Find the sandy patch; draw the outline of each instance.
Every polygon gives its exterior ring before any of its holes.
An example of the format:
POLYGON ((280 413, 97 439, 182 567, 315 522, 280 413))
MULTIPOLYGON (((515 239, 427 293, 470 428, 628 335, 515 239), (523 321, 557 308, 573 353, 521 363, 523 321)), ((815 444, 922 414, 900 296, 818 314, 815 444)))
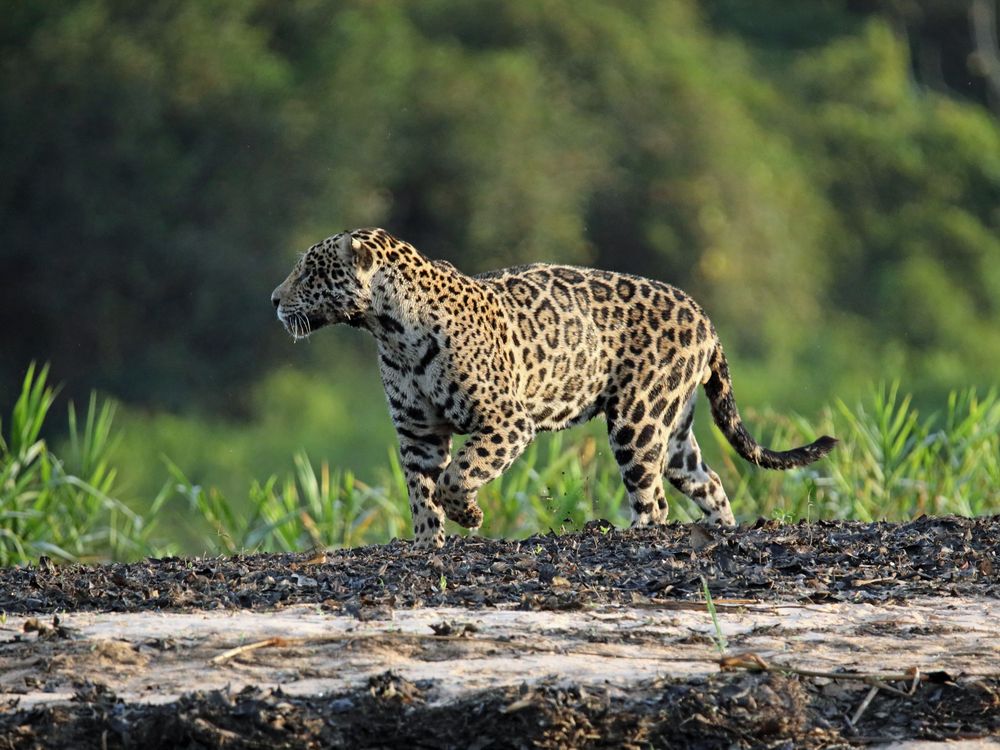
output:
MULTIPOLYGON (((703 605, 679 602, 666 606, 604 608, 600 611, 546 612, 494 609, 425 608, 385 612, 386 619, 362 621, 350 616, 329 614, 314 606, 296 606, 268 612, 250 611, 175 613, 74 613, 62 617, 56 630, 43 618, 40 633, 28 617, 10 617, 0 631, 0 700, 19 698, 21 707, 68 700, 80 688, 103 684, 127 702, 165 703, 195 689, 278 687, 290 695, 325 694, 361 687, 373 676, 390 669, 411 681, 429 685, 433 702, 452 701, 474 691, 553 679, 626 691, 635 683, 663 677, 703 676, 719 672, 715 627, 703 605), (226 651, 262 642, 266 645, 229 656, 226 651)), ((853 671, 896 675, 910 670, 943 671, 955 677, 997 677, 1000 673, 1000 603, 993 599, 932 598, 913 601, 904 606, 855 604, 718 604, 719 618, 729 654, 755 653, 768 663, 821 672, 853 671)))

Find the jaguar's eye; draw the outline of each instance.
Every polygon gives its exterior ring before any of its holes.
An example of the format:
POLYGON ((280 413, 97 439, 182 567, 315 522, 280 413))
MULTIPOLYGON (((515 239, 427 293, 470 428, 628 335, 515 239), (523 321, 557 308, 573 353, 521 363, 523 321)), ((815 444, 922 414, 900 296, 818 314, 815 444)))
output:
POLYGON ((301 284, 305 282, 311 275, 310 271, 306 270, 299 274, 296 278, 294 284, 301 284))

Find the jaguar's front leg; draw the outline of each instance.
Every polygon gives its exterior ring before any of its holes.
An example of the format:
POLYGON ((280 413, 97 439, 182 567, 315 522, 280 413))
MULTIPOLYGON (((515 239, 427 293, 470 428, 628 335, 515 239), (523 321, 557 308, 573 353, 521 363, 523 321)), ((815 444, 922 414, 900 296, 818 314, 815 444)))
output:
POLYGON ((478 490, 485 484, 501 475, 525 449, 534 436, 534 424, 520 410, 511 407, 482 420, 482 426, 472 433, 456 457, 437 480, 436 496, 448 518, 466 528, 475 529, 482 525, 483 513, 476 501, 478 490))
POLYGON ((402 464, 407 485, 414 531, 414 541, 418 547, 443 547, 445 537, 444 528, 445 515, 441 505, 435 498, 435 485, 450 462, 451 435, 422 431, 397 426, 402 464))

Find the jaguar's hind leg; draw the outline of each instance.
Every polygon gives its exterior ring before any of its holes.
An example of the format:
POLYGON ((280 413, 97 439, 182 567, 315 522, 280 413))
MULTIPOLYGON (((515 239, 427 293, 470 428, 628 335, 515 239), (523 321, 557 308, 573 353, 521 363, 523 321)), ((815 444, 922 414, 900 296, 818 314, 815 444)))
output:
POLYGON ((669 439, 665 473, 672 485, 695 502, 705 515, 704 522, 712 524, 734 527, 735 519, 729 501, 718 476, 704 461, 692 428, 695 400, 693 395, 687 403, 677 428, 669 439))

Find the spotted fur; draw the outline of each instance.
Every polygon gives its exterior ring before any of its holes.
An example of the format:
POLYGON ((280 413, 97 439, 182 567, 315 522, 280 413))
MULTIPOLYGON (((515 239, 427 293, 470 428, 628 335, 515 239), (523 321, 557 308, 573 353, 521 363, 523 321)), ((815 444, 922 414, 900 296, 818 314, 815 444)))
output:
POLYGON ((445 262, 429 260, 410 245, 377 228, 338 234, 310 248, 271 297, 280 321, 296 339, 328 324, 344 323, 369 330, 376 337, 381 374, 407 480, 415 537, 420 546, 442 546, 445 516, 467 528, 478 528, 484 516, 475 499, 479 488, 505 471, 539 431, 563 429, 603 414, 607 420, 610 442, 629 496, 633 526, 665 522, 668 509, 661 476, 698 505, 709 523, 732 525, 736 522, 718 475, 705 464, 691 427, 697 385, 704 384, 715 422, 743 458, 764 468, 785 469, 813 462, 830 451, 836 441, 826 436, 807 446, 779 453, 761 447, 746 431, 736 407, 726 360, 715 330, 700 307, 682 291, 661 282, 613 272, 538 263, 469 277, 445 262), (450 455, 452 434, 470 436, 454 458, 450 455))

